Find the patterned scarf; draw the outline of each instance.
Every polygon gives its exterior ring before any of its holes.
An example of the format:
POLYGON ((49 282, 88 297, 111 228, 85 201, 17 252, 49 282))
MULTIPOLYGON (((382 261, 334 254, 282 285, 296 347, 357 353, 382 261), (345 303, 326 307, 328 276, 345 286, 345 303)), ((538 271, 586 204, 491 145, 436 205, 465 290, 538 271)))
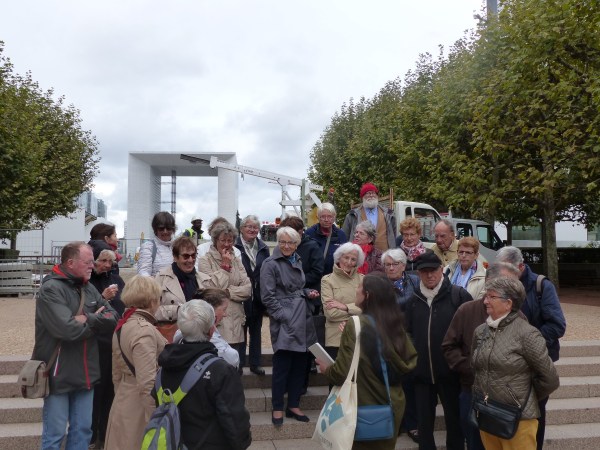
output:
POLYGON ((410 247, 406 246, 404 242, 404 240, 399 247, 405 252, 409 261, 415 261, 417 257, 424 253, 425 253, 426 249, 424 245, 420 240, 417 245, 410 247))

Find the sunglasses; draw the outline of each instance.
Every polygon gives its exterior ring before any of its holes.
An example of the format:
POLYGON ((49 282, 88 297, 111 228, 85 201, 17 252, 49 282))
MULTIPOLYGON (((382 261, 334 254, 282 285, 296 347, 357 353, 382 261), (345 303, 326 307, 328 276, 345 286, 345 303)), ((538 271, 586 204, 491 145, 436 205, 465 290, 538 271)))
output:
POLYGON ((157 226, 157 230, 162 232, 163 231, 174 231, 174 228, 172 227, 163 226, 159 226, 158 228, 157 226))
POLYGON ((179 254, 182 259, 187 260, 191 258, 192 259, 196 259, 197 254, 195 253, 190 254, 186 253, 179 254))

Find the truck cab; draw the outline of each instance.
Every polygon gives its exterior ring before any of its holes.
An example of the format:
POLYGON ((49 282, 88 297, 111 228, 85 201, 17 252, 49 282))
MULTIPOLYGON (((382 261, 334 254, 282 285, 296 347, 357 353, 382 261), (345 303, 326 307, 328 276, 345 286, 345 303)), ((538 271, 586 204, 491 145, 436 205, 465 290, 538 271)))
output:
POLYGON ((401 221, 409 217, 413 217, 417 219, 421 222, 422 230, 422 235, 421 240, 425 243, 434 243, 435 241, 433 228, 437 222, 441 220, 440 214, 431 206, 425 203, 405 201, 394 201, 394 213, 397 225, 399 225, 401 221))

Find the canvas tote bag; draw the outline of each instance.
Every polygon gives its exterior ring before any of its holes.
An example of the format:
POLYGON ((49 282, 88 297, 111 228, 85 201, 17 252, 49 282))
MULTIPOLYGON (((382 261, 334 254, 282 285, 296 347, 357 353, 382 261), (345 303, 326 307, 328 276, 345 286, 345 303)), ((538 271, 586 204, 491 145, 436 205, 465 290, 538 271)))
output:
POLYGON ((358 316, 353 316, 356 334, 356 340, 353 357, 347 377, 342 386, 334 386, 331 391, 319 416, 312 439, 320 443, 324 449, 333 450, 349 450, 353 444, 357 419, 357 392, 356 381, 358 364, 360 353, 360 335, 361 327, 358 316))

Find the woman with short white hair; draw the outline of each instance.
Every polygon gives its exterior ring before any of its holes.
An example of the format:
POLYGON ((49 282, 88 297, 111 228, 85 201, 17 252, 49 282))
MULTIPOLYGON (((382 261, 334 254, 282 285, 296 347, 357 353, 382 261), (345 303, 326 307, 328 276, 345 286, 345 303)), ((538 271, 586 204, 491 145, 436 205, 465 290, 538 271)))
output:
POLYGON ((336 218, 336 210, 333 204, 325 202, 317 210, 318 223, 317 223, 305 230, 305 235, 317 241, 321 247, 324 258, 324 267, 323 276, 332 273, 334 264, 333 254, 339 247, 348 241, 346 234, 335 224, 336 218))
POLYGON ((273 351, 272 402, 272 424, 277 425, 283 424, 284 402, 284 393, 288 392, 286 415, 302 422, 308 422, 309 418, 299 409, 299 402, 304 382, 308 359, 307 348, 317 341, 311 310, 306 300, 319 297, 318 290, 304 289, 305 279, 301 262, 296 250, 301 239, 299 234, 291 227, 280 227, 277 232, 277 244, 271 256, 263 262, 260 275, 261 298, 270 318, 270 328, 273 351))
POLYGON ((342 332, 338 326, 350 319, 352 315, 359 315, 363 311, 355 304, 357 287, 362 283, 363 274, 358 273, 357 268, 363 265, 365 257, 359 245, 352 243, 345 243, 336 250, 333 256, 335 262, 332 273, 323 277, 321 284, 321 292, 326 320, 325 329, 325 348, 332 358, 336 359, 342 332))

